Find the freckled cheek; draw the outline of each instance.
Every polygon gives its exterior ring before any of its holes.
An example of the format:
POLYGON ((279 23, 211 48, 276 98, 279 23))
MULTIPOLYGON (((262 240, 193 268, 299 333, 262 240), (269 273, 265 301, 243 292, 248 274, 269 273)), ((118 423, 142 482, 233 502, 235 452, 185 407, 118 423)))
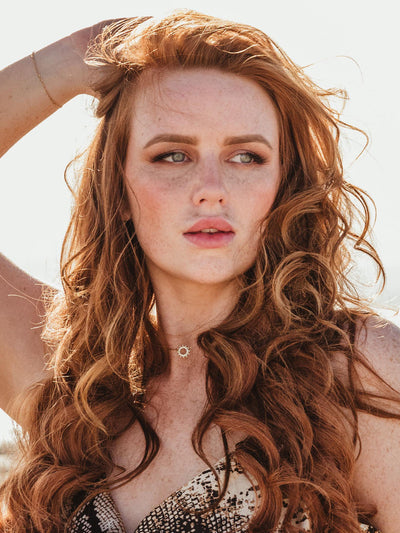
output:
POLYGON ((128 192, 131 212, 135 226, 137 231, 141 232, 145 232, 161 228, 165 225, 167 216, 166 211, 172 200, 165 191, 147 183, 136 183, 128 192))
POLYGON ((260 225, 266 216, 270 211, 276 197, 277 187, 273 186, 266 187, 258 189, 258 194, 253 194, 244 201, 242 203, 244 211, 243 216, 247 218, 251 231, 257 233, 257 230, 260 229, 260 225), (249 221, 249 214, 251 218, 249 221))

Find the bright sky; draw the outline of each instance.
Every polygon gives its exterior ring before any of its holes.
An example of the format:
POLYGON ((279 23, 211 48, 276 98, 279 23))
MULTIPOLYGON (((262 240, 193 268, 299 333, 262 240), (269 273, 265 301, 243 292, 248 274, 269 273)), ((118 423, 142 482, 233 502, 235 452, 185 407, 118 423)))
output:
MULTIPOLYGON (((375 242, 388 272, 388 283, 382 302, 400 305, 400 254, 399 247, 400 213, 399 131, 400 117, 399 103, 400 71, 398 67, 398 53, 400 49, 397 4, 394 0, 338 0, 332 3, 325 0, 283 0, 272 2, 257 0, 212 0, 188 1, 183 3, 168 2, 168 9, 187 8, 257 26, 268 34, 300 65, 314 65, 307 70, 322 86, 346 88, 350 98, 343 118, 367 131, 371 141, 368 152, 350 165, 360 148, 362 139, 354 136, 344 145, 348 179, 368 191, 377 205, 378 215, 375 231, 375 242)), ((0 163, 3 189, 0 198, 0 250, 23 268, 44 281, 57 283, 60 246, 68 219, 70 198, 63 180, 63 172, 66 165, 85 144, 93 128, 93 120, 90 115, 90 98, 79 97, 69 103, 23 139, 4 156, 0 163)), ((149 0, 145 2, 74 0, 58 3, 48 0, 37 0, 33 2, 8 2, 1 12, 2 28, 0 34, 1 66, 6 65, 80 28, 105 19, 141 15, 162 15, 165 11, 165 0, 149 0)), ((0 412, 0 439, 8 435, 10 423, 0 412)), ((399 316, 393 319, 400 324, 399 316)))

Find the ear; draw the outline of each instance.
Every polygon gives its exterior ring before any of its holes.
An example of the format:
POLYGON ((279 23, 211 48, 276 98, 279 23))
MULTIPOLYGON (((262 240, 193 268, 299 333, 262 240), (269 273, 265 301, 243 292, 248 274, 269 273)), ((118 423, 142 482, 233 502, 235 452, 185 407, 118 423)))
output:
POLYGON ((120 214, 123 221, 126 222, 131 219, 132 219, 132 215, 131 210, 128 199, 126 198, 126 194, 122 199, 122 204, 120 208, 120 214))
POLYGON ((132 218, 132 216, 129 207, 125 208, 124 207, 121 211, 121 217, 124 222, 126 222, 132 218))

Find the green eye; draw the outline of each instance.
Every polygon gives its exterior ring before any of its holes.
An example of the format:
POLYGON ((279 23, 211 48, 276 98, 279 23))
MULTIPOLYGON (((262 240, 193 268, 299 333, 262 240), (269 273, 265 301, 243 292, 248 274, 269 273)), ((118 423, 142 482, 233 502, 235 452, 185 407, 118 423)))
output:
POLYGON ((239 153, 240 162, 243 163, 249 163, 253 162, 254 158, 252 154, 248 153, 241 153, 240 155, 239 153))
POLYGON ((185 154, 181 152, 173 152, 175 153, 171 153, 169 156, 173 162, 183 162, 185 159, 185 154))
POLYGON ((257 164, 261 164, 265 163, 265 159, 258 155, 254 153, 250 152, 243 152, 237 154, 231 158, 231 162, 238 163, 247 165, 255 163, 257 164))
POLYGON ((152 161, 155 162, 180 163, 182 163, 187 161, 188 160, 187 155, 183 152, 179 151, 175 151, 173 152, 169 152, 160 154, 154 157, 152 161))

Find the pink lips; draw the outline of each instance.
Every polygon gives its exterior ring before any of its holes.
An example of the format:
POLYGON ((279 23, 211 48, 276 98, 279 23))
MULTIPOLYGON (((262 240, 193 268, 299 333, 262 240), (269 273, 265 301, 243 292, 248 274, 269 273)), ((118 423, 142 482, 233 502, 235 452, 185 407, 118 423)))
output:
POLYGON ((235 233, 231 225, 224 219, 218 217, 201 219, 185 232, 184 236, 188 241, 197 246, 203 248, 218 248, 226 245, 230 243, 234 237, 235 233), (206 230, 211 229, 217 230, 217 232, 211 233, 202 232, 202 230, 206 230))
POLYGON ((202 219, 197 222, 189 229, 188 229, 186 233, 195 233, 207 229, 215 229, 222 232, 233 232, 233 229, 231 225, 223 219, 218 217, 211 217, 209 218, 202 219))

